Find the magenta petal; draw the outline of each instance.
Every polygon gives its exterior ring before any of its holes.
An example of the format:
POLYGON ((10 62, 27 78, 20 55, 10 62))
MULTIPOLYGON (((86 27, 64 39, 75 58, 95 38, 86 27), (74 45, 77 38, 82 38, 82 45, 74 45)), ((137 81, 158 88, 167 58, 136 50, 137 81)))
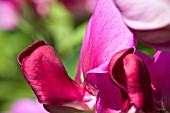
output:
POLYGON ((122 104, 121 101, 121 94, 119 90, 112 82, 109 77, 108 72, 108 65, 111 58, 115 53, 123 49, 128 48, 134 47, 135 43, 135 41, 133 35, 128 29, 124 23, 120 14, 120 13, 114 4, 112 0, 99 0, 95 10, 89 22, 88 26, 86 30, 86 34, 84 39, 81 51, 78 70, 77 74, 76 79, 77 81, 80 76, 80 74, 84 74, 86 83, 87 83, 94 88, 88 90, 90 91, 89 92, 95 93, 97 91, 93 91, 93 89, 99 90, 98 100, 100 98, 101 100, 98 105, 97 107, 100 107, 100 111, 108 109, 116 110, 120 110, 122 104), (104 84, 109 84, 107 85, 102 85, 104 84))
POLYGON ((95 76, 101 76, 100 78, 98 77, 97 80, 97 81, 99 85, 97 86, 96 86, 99 90, 97 97, 97 101, 96 105, 97 113, 119 113, 121 109, 122 103, 122 99, 119 88, 113 84, 113 81, 112 83, 108 74, 102 74, 104 73, 100 74, 99 74, 95 76))
POLYGON ((152 58, 149 56, 148 56, 145 54, 137 50, 135 50, 134 54, 135 54, 141 58, 145 64, 147 66, 151 61, 152 63, 152 58))
MULTIPOLYGON (((122 90, 122 94, 124 101, 124 102, 126 105, 125 101, 129 99, 137 108, 142 110, 145 112, 149 112, 153 111, 153 106, 152 93, 150 76, 145 65, 141 59, 137 56, 133 54, 132 55, 133 49, 125 49, 115 54, 112 58, 109 65, 109 69, 110 75, 114 83, 122 90)), ((126 109, 128 108, 123 108, 123 110, 126 109)), ((124 105, 123 107, 125 107, 124 105)))
POLYGON ((117 52, 121 50, 126 48, 130 48, 135 46, 135 40, 132 33, 129 30, 124 23, 120 14, 120 13, 112 1, 113 0, 100 0, 97 5, 93 15, 90 21, 86 30, 86 33, 82 47, 79 64, 79 68, 83 70, 83 74, 86 75, 87 72, 91 70, 96 68, 102 72, 107 72, 107 66, 112 56, 117 52))
POLYGON ((162 107, 163 110, 164 106, 170 113, 170 52, 165 52, 157 51, 155 54, 153 59, 152 62, 148 62, 148 66, 149 72, 151 76, 151 80, 153 85, 156 90, 154 94, 154 100, 155 104, 159 107, 162 107))
POLYGON ((19 54, 18 57, 18 63, 21 65, 24 58, 28 56, 35 50, 39 47, 45 45, 46 45, 44 41, 40 40, 39 40, 35 42, 26 49, 19 54))
POLYGON ((167 109, 170 113, 170 86, 169 88, 170 84, 170 72, 169 68, 170 64, 170 52, 168 52, 156 51, 153 58, 152 59, 147 56, 147 55, 137 52, 136 52, 138 56, 139 56, 143 59, 144 59, 149 71, 153 88, 154 89, 153 96, 154 104, 157 110, 158 109, 167 109))
POLYGON ((80 85, 75 82, 68 76, 62 63, 52 47, 48 45, 44 45, 44 41, 37 41, 20 54, 18 58, 21 65, 22 71, 25 78, 34 91, 39 101, 44 104, 51 105, 61 105, 70 102, 79 101, 77 102, 81 101, 84 95, 84 88, 80 85))
POLYGON ((128 29, 124 23, 120 14, 120 13, 114 4, 112 0, 100 0, 97 5, 93 15, 90 21, 90 27, 87 28, 87 34, 85 37, 82 48, 85 46, 86 46, 86 50, 84 49, 82 49, 81 56, 80 58, 83 57, 83 65, 82 63, 83 73, 85 74, 90 70, 96 68, 101 67, 108 64, 110 59, 114 53, 118 52, 120 50, 127 48, 134 47, 135 43, 135 42, 134 38, 132 34, 128 29))

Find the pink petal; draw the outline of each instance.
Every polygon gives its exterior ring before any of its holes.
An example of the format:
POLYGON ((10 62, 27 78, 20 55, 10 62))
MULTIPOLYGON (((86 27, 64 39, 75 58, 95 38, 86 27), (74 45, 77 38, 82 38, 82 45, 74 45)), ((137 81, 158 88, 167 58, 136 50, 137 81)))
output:
POLYGON ((16 12, 16 9, 14 4, 12 3, 14 2, 6 1, 0 1, 0 29, 9 30, 15 29, 18 23, 16 12))
POLYGON ((114 0, 115 3, 119 9, 122 15, 127 26, 131 28, 133 33, 138 37, 138 39, 146 45, 150 47, 165 51, 170 51, 170 14, 170 1, 168 0, 131 0, 127 1, 121 0, 114 0))
POLYGON ((15 101, 10 112, 11 113, 49 113, 43 108, 43 104, 42 106, 38 101, 29 99, 19 99, 21 100, 17 100, 16 103, 15 101))
POLYGON ((127 110, 127 107, 130 106, 126 104, 126 101, 129 101, 130 98, 130 100, 137 108, 142 110, 145 112, 152 112, 153 110, 153 105, 151 83, 150 77, 146 67, 142 60, 137 56, 133 54, 132 55, 133 49, 125 49, 115 54, 112 58, 109 64, 109 69, 110 75, 114 83, 122 90, 122 94, 124 103, 123 109, 121 110, 127 110))
MULTIPOLYGON (((104 67, 108 65, 109 61, 114 53, 126 48, 134 47, 135 43, 135 42, 134 38, 132 34, 125 25, 123 21, 119 12, 112 1, 113 0, 106 0, 108 1, 102 0, 100 0, 98 3, 94 13, 91 19, 91 27, 89 27, 87 28, 87 32, 83 43, 82 50, 80 60, 82 56, 83 58, 83 65, 82 63, 83 73, 86 74, 89 70, 97 68, 101 67, 100 68, 102 71, 104 67)), ((106 70, 105 71, 108 69, 106 68, 105 67, 106 70)))
POLYGON ((85 77, 85 82, 92 86, 93 88, 88 91, 95 95, 96 93, 99 89, 99 93, 98 97, 102 100, 98 103, 101 103, 101 111, 107 109, 120 110, 121 104, 122 106, 121 99, 121 95, 119 89, 111 82, 109 77, 108 74, 108 65, 111 58, 115 53, 123 49, 128 48, 134 47, 135 43, 134 37, 133 36, 124 23, 121 16, 119 11, 118 10, 115 6, 112 0, 100 0, 97 5, 86 30, 86 33, 82 47, 77 75, 79 77, 82 71, 85 77), (102 85, 105 84, 107 85, 102 85))
POLYGON ((170 51, 170 23, 169 25, 160 29, 150 30, 132 30, 132 31, 141 42, 150 47, 164 51, 170 51))
POLYGON ((131 28, 138 30, 143 30, 156 29, 161 28, 170 24, 170 1, 168 0, 132 0, 126 0, 128 1, 122 0, 114 0, 116 5, 117 5, 122 14, 126 24, 131 28))
POLYGON ((37 41, 34 43, 20 54, 18 58, 18 60, 21 65, 22 71, 25 78, 31 87, 34 91, 40 103, 47 105, 62 106, 70 107, 74 108, 77 106, 73 106, 73 103, 81 104, 84 108, 88 107, 82 103, 85 91, 83 86, 82 86, 74 81, 68 76, 66 71, 62 63, 52 47, 48 45, 47 45, 42 41, 37 41))

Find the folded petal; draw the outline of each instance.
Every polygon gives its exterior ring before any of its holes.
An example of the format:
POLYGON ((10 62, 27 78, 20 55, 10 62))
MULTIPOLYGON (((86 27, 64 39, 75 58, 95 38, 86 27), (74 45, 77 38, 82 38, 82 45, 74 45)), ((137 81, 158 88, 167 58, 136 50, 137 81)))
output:
POLYGON ((22 70, 24 76, 36 95, 40 103, 47 105, 62 106, 73 108, 80 110, 86 110, 87 106, 83 103, 83 99, 85 92, 85 90, 83 86, 79 84, 74 81, 68 76, 66 71, 62 63, 52 47, 48 45, 44 45, 46 44, 44 42, 39 40, 34 43, 20 54, 18 57, 18 62, 20 63, 22 70))
POLYGON ((153 111, 153 104, 152 95, 151 82, 149 74, 145 65, 141 59, 133 53, 133 49, 127 49, 120 51, 113 56, 109 64, 109 72, 111 77, 113 81, 122 91, 123 100, 124 104, 122 110, 127 110, 130 103, 131 103, 137 107, 139 109, 140 109, 145 112, 149 113, 153 111), (129 101, 128 103, 126 102, 129 101))
POLYGON ((138 30, 142 30, 155 29, 161 28, 167 26, 169 23, 170 25, 170 1, 168 0, 132 0, 125 1, 123 0, 114 0, 116 5, 117 5, 120 10, 122 14, 126 24, 131 28, 138 30))

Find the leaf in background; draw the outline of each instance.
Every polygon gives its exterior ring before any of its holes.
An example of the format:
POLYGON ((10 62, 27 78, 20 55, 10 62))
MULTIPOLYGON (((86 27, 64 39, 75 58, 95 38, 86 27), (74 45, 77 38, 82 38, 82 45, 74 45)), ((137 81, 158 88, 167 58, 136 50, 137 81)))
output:
POLYGON ((148 46, 141 44, 143 43, 138 42, 137 46, 137 50, 138 50, 150 56, 151 57, 154 55, 155 51, 155 49, 147 47, 148 46))

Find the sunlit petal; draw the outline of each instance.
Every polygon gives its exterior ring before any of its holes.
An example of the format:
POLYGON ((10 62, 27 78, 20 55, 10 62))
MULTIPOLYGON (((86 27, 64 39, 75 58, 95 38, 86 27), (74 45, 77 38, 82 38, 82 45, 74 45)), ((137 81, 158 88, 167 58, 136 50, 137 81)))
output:
POLYGON ((55 52, 55 51, 51 46, 47 45, 42 41, 37 41, 34 43, 20 54, 18 58, 18 60, 21 65, 22 71, 25 78, 33 90, 37 97, 40 103, 47 105, 50 105, 57 106, 74 108, 80 110, 86 110, 87 106, 82 102, 84 97, 85 91, 84 87, 81 85, 72 80, 67 74, 63 65, 59 58, 55 52), (77 106, 80 105, 79 107, 77 106))
POLYGON ((121 101, 121 96, 120 91, 112 82, 109 77, 108 72, 108 64, 112 56, 117 52, 123 49, 128 48, 134 47, 135 43, 134 37, 133 36, 124 23, 120 14, 120 13, 114 4, 112 0, 100 0, 97 5, 93 15, 92 16, 87 28, 85 38, 83 43, 79 62, 79 66, 80 70, 78 75, 80 75, 81 70, 82 71, 85 77, 85 82, 87 83, 93 87, 88 89, 92 94, 96 94, 97 91, 98 93, 98 99, 100 99, 100 101, 98 100, 97 99, 98 103, 97 107, 101 110, 97 109, 102 112, 104 110, 111 109, 116 111, 120 110, 122 104, 121 101), (95 89, 97 90, 93 90, 93 88, 95 89))

